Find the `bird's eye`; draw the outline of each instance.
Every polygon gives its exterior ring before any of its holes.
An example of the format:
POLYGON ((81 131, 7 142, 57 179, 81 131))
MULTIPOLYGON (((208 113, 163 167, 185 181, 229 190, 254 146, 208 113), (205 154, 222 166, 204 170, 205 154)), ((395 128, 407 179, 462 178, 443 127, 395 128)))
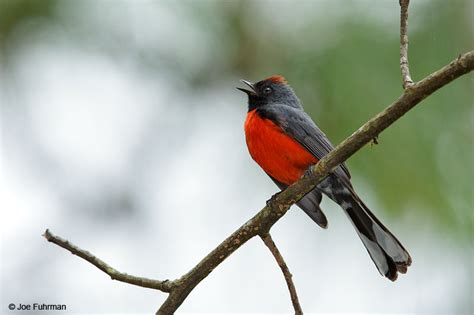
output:
POLYGON ((264 95, 268 95, 272 93, 272 91, 273 91, 271 87, 266 87, 265 89, 264 87, 263 93, 264 95))

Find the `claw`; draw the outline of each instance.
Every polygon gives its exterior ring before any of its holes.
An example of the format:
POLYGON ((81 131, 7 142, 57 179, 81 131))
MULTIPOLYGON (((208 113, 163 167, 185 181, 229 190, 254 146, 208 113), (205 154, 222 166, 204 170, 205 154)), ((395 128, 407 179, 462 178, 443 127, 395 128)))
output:
POLYGON ((315 165, 311 165, 311 166, 307 168, 302 177, 310 177, 314 174, 313 170, 313 166, 315 165))
POLYGON ((376 136, 372 139, 371 144, 372 145, 378 145, 379 144, 378 140, 378 136, 376 136))

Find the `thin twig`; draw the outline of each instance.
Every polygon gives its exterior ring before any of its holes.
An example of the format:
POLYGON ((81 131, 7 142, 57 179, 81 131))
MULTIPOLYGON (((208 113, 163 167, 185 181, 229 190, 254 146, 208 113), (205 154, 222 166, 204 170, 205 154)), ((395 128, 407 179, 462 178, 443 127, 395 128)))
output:
POLYGON ((398 0, 401 8, 400 13, 400 66, 402 74, 403 88, 406 89, 413 85, 413 80, 411 79, 408 60, 408 12, 409 0, 398 0))
POLYGON ((110 276, 112 280, 115 280, 143 287, 150 288, 169 293, 173 286, 172 281, 164 280, 166 281, 160 281, 126 274, 118 271, 88 251, 82 249, 68 241, 51 233, 47 228, 43 235, 47 240, 69 251, 73 254, 79 256, 110 276))
POLYGON ((302 315, 303 313, 298 298, 295 286, 292 279, 292 275, 284 259, 269 233, 260 236, 265 245, 266 245, 274 257, 280 268, 284 276, 285 280, 287 284, 293 306, 295 311, 295 315, 302 315))

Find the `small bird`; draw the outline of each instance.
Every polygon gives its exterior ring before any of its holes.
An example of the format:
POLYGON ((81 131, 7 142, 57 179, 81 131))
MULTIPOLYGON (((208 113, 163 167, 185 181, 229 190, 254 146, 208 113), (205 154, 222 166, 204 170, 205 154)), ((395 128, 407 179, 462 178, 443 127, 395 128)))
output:
MULTIPOLYGON (((254 84, 248 81, 240 80, 251 89, 236 88, 248 94, 248 111, 244 125, 246 141, 250 155, 275 183, 282 190, 301 178, 311 165, 315 164, 333 149, 333 145, 304 110, 300 101, 293 90, 282 76, 275 75, 254 84)), ((345 212, 352 223, 378 270, 382 275, 393 281, 397 280, 398 272, 405 273, 411 264, 411 256, 397 239, 374 215, 357 195, 350 181, 351 176, 346 165, 341 164, 312 191, 300 200, 297 204, 313 221, 323 228, 327 228, 327 220, 319 205, 324 194, 338 204, 345 212)))

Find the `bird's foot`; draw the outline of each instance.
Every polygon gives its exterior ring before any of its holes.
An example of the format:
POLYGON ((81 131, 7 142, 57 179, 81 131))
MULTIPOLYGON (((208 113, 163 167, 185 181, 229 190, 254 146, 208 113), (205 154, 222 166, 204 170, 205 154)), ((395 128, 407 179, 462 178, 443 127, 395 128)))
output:
POLYGON ((307 168, 302 177, 311 177, 314 173, 314 165, 311 165, 311 166, 307 168))
POLYGON ((378 136, 375 136, 371 141, 371 143, 370 141, 371 146, 379 144, 378 140, 378 136))

